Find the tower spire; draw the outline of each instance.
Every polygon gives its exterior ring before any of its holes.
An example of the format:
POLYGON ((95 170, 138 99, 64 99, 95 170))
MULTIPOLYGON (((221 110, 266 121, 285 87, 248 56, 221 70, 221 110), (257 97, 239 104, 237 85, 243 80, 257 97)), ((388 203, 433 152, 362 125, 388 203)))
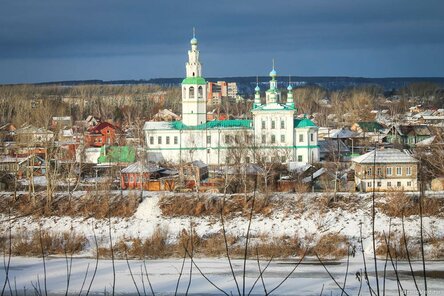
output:
POLYGON ((255 89, 254 104, 253 108, 255 108, 261 104, 260 97, 260 88, 258 82, 259 82, 258 77, 257 75, 256 78, 256 85, 255 89))
POLYGON ((291 76, 289 76, 289 83, 287 89, 288 90, 287 95, 287 100, 286 105, 292 108, 294 108, 293 90, 291 83, 291 76))
POLYGON ((193 38, 195 38, 195 27, 193 27, 193 38))

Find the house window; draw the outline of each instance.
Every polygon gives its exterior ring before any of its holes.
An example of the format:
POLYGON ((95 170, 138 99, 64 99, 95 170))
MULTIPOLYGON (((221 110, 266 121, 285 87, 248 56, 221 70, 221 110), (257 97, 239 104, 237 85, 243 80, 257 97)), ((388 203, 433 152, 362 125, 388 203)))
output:
POLYGON ((166 144, 169 145, 170 143, 170 137, 168 136, 166 136, 166 144))
POLYGON ((378 181, 377 183, 377 187, 381 187, 382 185, 381 181, 378 181))
POLYGON ((276 121, 272 120, 271 125, 271 129, 275 129, 275 122, 276 121))
POLYGON ((152 135, 150 138, 150 144, 153 145, 154 143, 154 138, 152 135))
POLYGON ((310 141, 313 142, 314 140, 314 135, 312 132, 310 135, 310 141))
POLYGON ((397 187, 401 187, 401 182, 398 181, 397 183, 397 187))
POLYGON ((303 142, 303 136, 301 133, 299 136, 299 142, 303 142))
POLYGON ((285 135, 281 135, 280 139, 281 141, 281 143, 285 143, 285 135))
POLYGON ((367 182, 367 186, 370 187, 372 187, 372 182, 367 182))
POLYGON ((280 127, 281 129, 285 129, 285 122, 286 121, 282 120, 280 122, 280 127))
POLYGON ((387 183, 387 187, 391 187, 391 182, 389 180, 387 183))
POLYGON ((409 176, 411 175, 411 167, 406 167, 406 175, 409 176))
POLYGON ((176 136, 174 136, 174 144, 176 144, 177 146, 178 142, 178 137, 176 136))
POLYGON ((391 176, 392 174, 392 168, 391 167, 387 167, 386 170, 386 172, 387 176, 391 176))
POLYGON ((207 136, 207 144, 211 144, 211 136, 207 136))
POLYGON ((410 181, 408 181, 407 184, 408 187, 411 187, 412 186, 412 182, 410 181))
POLYGON ((210 149, 207 149, 207 154, 210 154, 210 149))
POLYGON ((261 140, 262 144, 265 144, 266 142, 266 136, 264 135, 262 135, 262 139, 261 140))
POLYGON ((379 166, 377 169, 377 176, 382 176, 382 170, 379 166))
POLYGON ((276 141, 276 139, 275 135, 271 135, 271 142, 273 145, 276 141))
POLYGON ((397 167, 396 170, 396 172, 397 176, 403 175, 402 174, 402 168, 401 167, 397 167))
POLYGON ((282 163, 286 162, 286 157, 285 156, 281 156, 281 161, 282 163))
POLYGON ((302 162, 303 160, 303 156, 302 155, 298 155, 298 162, 302 162))
POLYGON ((266 128, 266 123, 263 119, 261 123, 261 128, 264 129, 266 128))
POLYGON ((162 144, 162 138, 160 135, 158 138, 158 144, 162 144))
POLYGON ((227 143, 227 144, 231 142, 231 138, 230 135, 225 135, 225 143, 227 143))
POLYGON ((250 163, 250 157, 246 156, 245 158, 245 162, 248 163, 250 163))
POLYGON ((370 167, 368 168, 367 169, 366 174, 369 176, 373 175, 372 174, 372 168, 370 167))

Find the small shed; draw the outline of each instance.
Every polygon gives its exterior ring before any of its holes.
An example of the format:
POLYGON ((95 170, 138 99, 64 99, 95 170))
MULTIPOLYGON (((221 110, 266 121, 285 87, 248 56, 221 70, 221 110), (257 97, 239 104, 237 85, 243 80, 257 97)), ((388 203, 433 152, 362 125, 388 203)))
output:
POLYGON ((163 169, 157 165, 151 164, 143 164, 139 161, 128 166, 121 170, 121 189, 139 189, 143 187, 144 190, 152 190, 156 191, 160 190, 160 186, 155 186, 151 189, 150 183, 153 179, 157 179, 160 177, 160 173, 163 169))

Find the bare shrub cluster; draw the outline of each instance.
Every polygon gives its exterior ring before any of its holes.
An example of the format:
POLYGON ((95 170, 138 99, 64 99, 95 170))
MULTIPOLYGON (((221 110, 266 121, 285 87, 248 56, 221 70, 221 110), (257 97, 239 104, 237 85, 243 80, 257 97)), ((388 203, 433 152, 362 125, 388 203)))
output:
MULTIPOLYGON (((377 203, 377 207, 381 212, 390 217, 407 217, 420 214, 419 209, 419 201, 416 197, 408 196, 403 192, 391 192, 386 195, 385 201, 377 203)), ((426 197, 423 197, 422 211, 424 217, 433 216, 441 216, 444 212, 444 200, 426 197)))
POLYGON ((401 235, 394 233, 390 233, 390 236, 381 234, 378 234, 376 237, 378 244, 376 251, 377 255, 385 257, 390 251, 390 255, 395 259, 409 259, 409 257, 412 259, 419 259, 421 254, 420 251, 420 240, 409 236, 404 237, 401 235), (406 253, 408 249, 408 254, 406 253))
POLYGON ((20 235, 12 237, 12 243, 11 254, 18 256, 38 256, 42 255, 42 248, 46 255, 74 254, 83 251, 87 242, 85 236, 67 232, 54 234, 47 231, 35 231, 31 233, 24 233, 20 235))
POLYGON ((321 236, 320 238, 314 246, 308 250, 308 254, 312 255, 317 254, 321 258, 341 258, 347 256, 348 252, 348 248, 350 244, 348 239, 346 236, 338 234, 330 234, 332 233, 321 236))
POLYGON ((59 216, 82 217, 102 219, 109 216, 116 217, 131 217, 135 212, 139 204, 139 198, 134 195, 125 196, 115 195, 98 195, 88 194, 80 198, 56 198, 48 205, 44 194, 35 195, 33 198, 27 194, 20 194, 15 201, 10 197, 0 199, 0 212, 5 214, 11 209, 12 214, 23 216, 33 215, 38 217, 43 216, 59 216))
MULTIPOLYGON (((169 217, 186 216, 212 216, 219 217, 222 211, 224 215, 233 215, 233 214, 245 216, 249 215, 252 204, 252 200, 251 196, 239 195, 233 195, 229 196, 224 200, 221 196, 216 196, 211 198, 199 196, 190 197, 183 195, 175 195, 173 196, 163 196, 159 201, 159 206, 162 212, 163 216, 169 217)), ((270 215, 274 209, 278 208, 279 206, 278 202, 271 197, 264 195, 256 197, 254 204, 254 214, 270 215)))

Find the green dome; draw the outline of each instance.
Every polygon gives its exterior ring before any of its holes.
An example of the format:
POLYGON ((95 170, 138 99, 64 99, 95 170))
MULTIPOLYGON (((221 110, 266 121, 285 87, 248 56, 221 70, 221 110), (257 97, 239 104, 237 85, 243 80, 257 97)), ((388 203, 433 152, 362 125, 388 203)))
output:
POLYGON ((290 83, 287 88, 288 91, 291 91, 293 89, 290 83))
POLYGON ((308 118, 304 117, 303 119, 294 119, 294 127, 297 128, 303 128, 312 127, 317 128, 316 124, 308 118))
POLYGON ((260 91, 260 89, 258 85, 255 87, 255 91, 258 92, 260 91))

